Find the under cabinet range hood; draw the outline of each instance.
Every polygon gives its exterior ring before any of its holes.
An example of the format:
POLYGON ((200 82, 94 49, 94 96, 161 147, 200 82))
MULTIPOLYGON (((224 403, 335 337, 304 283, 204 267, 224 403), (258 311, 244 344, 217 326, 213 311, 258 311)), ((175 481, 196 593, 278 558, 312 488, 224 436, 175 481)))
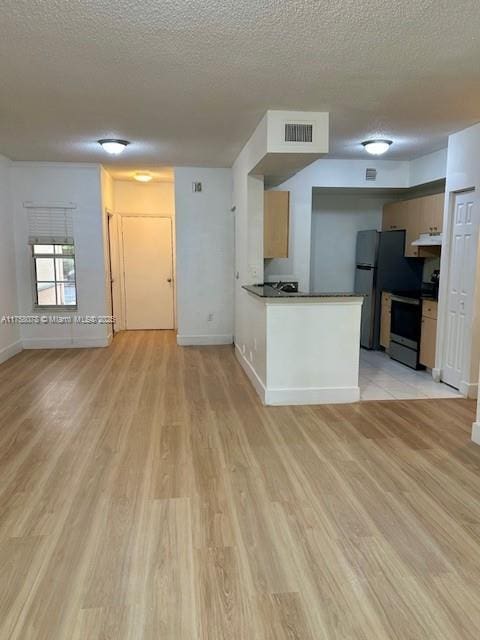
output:
POLYGON ((442 233, 436 234, 420 234, 419 238, 412 242, 412 246, 425 247, 438 246, 442 246, 442 233))

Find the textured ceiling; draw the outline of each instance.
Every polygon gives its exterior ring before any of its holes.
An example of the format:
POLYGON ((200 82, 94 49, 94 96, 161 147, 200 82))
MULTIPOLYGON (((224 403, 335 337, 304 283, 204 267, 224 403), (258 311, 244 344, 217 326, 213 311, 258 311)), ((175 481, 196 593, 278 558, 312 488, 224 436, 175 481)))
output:
POLYGON ((446 135, 480 120, 480 12, 478 0, 300 0, 79 0, 2 0, 0 7, 0 152, 14 159, 103 162, 106 156, 95 142, 99 138, 116 136, 132 140, 132 144, 114 164, 229 166, 267 108, 331 111, 331 146, 334 157, 363 156, 360 140, 379 134, 396 141, 387 158, 413 158, 446 145, 446 135))

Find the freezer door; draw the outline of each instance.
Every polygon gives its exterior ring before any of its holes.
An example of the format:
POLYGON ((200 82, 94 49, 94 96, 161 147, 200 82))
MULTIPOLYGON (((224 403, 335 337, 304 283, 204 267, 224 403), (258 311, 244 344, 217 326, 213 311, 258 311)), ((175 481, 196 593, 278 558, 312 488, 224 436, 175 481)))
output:
POLYGON ((356 264, 359 265, 375 266, 376 264, 379 238, 379 233, 375 230, 358 231, 356 246, 356 264))
POLYGON ((363 267, 361 266, 356 268, 355 275, 355 293, 364 295, 364 301, 362 306, 360 342, 362 347, 370 349, 373 347, 374 327, 374 296, 375 292, 374 288, 375 282, 375 269, 370 267, 363 267))

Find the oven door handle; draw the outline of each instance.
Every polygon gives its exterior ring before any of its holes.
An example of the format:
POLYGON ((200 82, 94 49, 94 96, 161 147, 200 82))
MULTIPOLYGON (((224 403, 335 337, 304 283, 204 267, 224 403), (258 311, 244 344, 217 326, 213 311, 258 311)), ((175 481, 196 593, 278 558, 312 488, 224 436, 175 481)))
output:
POLYGON ((394 302, 394 301, 415 306, 419 306, 421 302, 419 299, 409 298, 398 296, 391 295, 391 301, 394 302))

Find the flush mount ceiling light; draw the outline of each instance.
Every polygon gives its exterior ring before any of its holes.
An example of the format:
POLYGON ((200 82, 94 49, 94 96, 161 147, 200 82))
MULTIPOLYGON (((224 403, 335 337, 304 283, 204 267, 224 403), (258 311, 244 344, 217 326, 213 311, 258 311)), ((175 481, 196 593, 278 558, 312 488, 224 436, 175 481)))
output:
POLYGON ((137 181, 145 183, 150 182, 152 179, 152 175, 148 172, 136 172, 133 178, 137 181))
POLYGON ((130 143, 129 141, 117 139, 102 139, 97 141, 106 152, 113 155, 117 155, 123 152, 130 143))
POLYGON ((385 153, 393 143, 391 140, 383 139, 374 139, 366 141, 361 143, 367 152, 372 155, 381 155, 385 153))

